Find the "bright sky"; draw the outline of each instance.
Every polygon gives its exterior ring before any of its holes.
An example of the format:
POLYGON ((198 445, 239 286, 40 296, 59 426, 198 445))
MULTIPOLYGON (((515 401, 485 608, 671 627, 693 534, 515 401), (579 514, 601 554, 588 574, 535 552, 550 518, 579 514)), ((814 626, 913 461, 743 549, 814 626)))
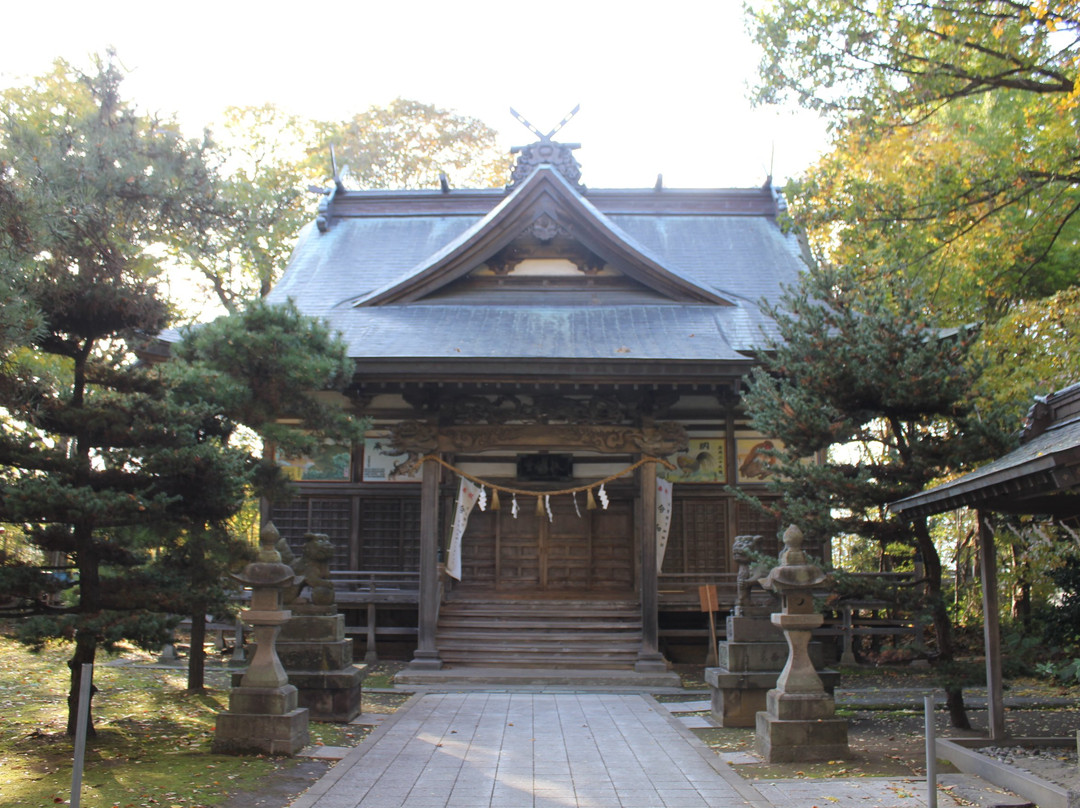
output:
POLYGON ((401 95, 480 118, 498 131, 506 148, 535 139, 507 111, 511 105, 545 132, 579 102, 582 111, 555 139, 583 144, 577 153, 586 185, 594 187, 651 187, 660 172, 668 187, 733 187, 759 185, 772 167, 778 182, 801 173, 824 146, 824 127, 810 114, 749 107, 746 89, 759 59, 745 32, 740 0, 672 0, 647 4, 640 0, 549 0, 539 3, 512 3, 489 0, 359 0, 296 4, 229 0, 153 3, 124 0, 55 0, 47 5, 8 2, 2 18, 9 33, 0 49, 0 85, 20 84, 23 77, 44 73, 56 56, 85 67, 91 55, 114 45, 130 74, 125 95, 144 109, 176 114, 193 135, 217 119, 226 106, 272 103, 307 117, 338 119, 401 95))

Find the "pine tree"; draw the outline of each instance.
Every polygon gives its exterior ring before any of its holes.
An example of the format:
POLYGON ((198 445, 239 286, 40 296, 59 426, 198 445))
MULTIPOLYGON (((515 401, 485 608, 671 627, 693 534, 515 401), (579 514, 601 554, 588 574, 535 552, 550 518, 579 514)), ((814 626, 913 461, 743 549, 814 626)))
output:
POLYGON ((0 521, 27 525, 27 536, 47 557, 71 560, 52 570, 7 563, 0 570, 8 613, 20 615, 19 635, 34 646, 56 638, 74 641, 68 731, 73 732, 82 663, 92 663, 99 646, 110 647, 122 639, 153 647, 163 640, 180 579, 157 560, 160 549, 180 527, 221 520, 243 501, 243 456, 225 450, 226 426, 210 407, 177 400, 162 369, 139 360, 140 346, 169 323, 170 309, 157 290, 158 266, 148 250, 165 232, 195 223, 206 210, 210 181, 197 147, 182 140, 168 123, 138 115, 120 98, 120 72, 111 58, 98 62, 95 75, 81 74, 62 62, 31 86, 5 91, 0 102, 0 178, 4 211, 0 215, 0 289, 3 311, 21 314, 5 331, 0 376, 0 521))
MULTIPOLYGON (((55 640, 74 642, 68 728, 73 734, 82 665, 123 639, 158 649, 180 614, 192 615, 200 626, 206 612, 226 607, 224 573, 244 550, 228 525, 250 494, 283 489, 280 472, 233 439, 241 422, 290 449, 301 450, 326 436, 354 438, 362 425, 337 406, 324 403, 307 391, 348 384, 352 372, 340 339, 290 306, 273 308, 260 304, 191 333, 179 357, 163 362, 156 336, 170 324, 172 313, 158 289, 158 257, 183 229, 197 229, 228 212, 217 204, 218 178, 207 167, 204 145, 181 140, 170 123, 138 115, 120 96, 121 75, 111 57, 86 76, 59 62, 51 75, 0 95, 0 434, 0 522, 23 524, 26 537, 42 552, 42 563, 0 558, 1 610, 18 620, 18 635, 33 647, 55 640), (290 425, 276 425, 279 415, 291 418, 290 425)), ((188 686, 202 688, 201 669, 196 661, 188 686)))
MULTIPOLYGON (((352 363, 341 340, 318 321, 301 314, 292 303, 272 307, 257 299, 242 310, 204 325, 185 329, 183 341, 173 346, 171 364, 177 375, 176 394, 186 401, 213 402, 214 409, 232 425, 241 424, 260 438, 263 444, 289 456, 310 455, 321 441, 329 439, 348 445, 361 439, 367 422, 321 396, 328 390, 340 390, 352 381, 352 363)), ((228 609, 219 580, 241 552, 221 524, 202 532, 191 531, 172 553, 172 560, 190 576, 186 599, 193 626, 187 689, 203 689, 201 630, 206 613, 228 609)), ((253 497, 269 501, 288 499, 293 491, 273 458, 273 452, 264 452, 261 457, 248 456, 245 479, 253 497)))
POLYGON ((915 548, 924 560, 926 594, 936 634, 935 664, 941 669, 953 725, 968 726, 959 682, 946 678, 955 658, 952 628, 942 592, 942 564, 925 517, 908 522, 889 513, 888 503, 919 491, 941 477, 1004 449, 1004 434, 971 407, 978 372, 971 358, 972 334, 964 329, 941 330, 927 315, 921 300, 894 275, 882 272, 871 278, 833 267, 812 267, 797 288, 787 290, 772 313, 779 333, 748 382, 744 403, 756 429, 779 439, 783 448, 774 451, 778 470, 769 487, 780 496, 777 516, 800 526, 808 538, 822 541, 845 534, 884 550, 895 543, 915 548), (821 465, 803 461, 821 452, 828 458, 821 465))

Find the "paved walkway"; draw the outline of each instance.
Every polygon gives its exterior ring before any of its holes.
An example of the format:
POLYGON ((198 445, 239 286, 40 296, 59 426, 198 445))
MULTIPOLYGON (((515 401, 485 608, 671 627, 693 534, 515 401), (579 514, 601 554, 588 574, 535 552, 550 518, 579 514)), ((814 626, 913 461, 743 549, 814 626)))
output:
MULTIPOLYGON (((416 695, 292 804, 292 808, 682 808, 789 807, 834 806, 838 808, 919 808, 926 805, 924 782, 870 779, 859 781, 789 781, 754 784, 744 780, 651 697, 633 694, 470 693, 416 695)), ((957 804, 942 794, 941 808, 957 804)))

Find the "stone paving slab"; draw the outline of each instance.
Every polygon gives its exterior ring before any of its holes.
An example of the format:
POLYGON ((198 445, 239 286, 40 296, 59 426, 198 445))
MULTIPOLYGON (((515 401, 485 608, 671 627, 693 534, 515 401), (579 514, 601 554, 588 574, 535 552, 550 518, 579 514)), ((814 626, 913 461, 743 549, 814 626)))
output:
POLYGON ((650 696, 621 694, 447 693, 415 696, 293 804, 292 808, 477 808, 707 808, 711 806, 769 808, 770 802, 729 768, 650 696))
POLYGON ((697 715, 676 715, 676 718, 685 726, 692 729, 696 729, 713 728, 717 726, 717 723, 709 717, 697 715))
POLYGON ((694 700, 696 701, 674 702, 661 702, 661 706, 673 713, 702 712, 706 712, 711 710, 711 700, 694 700))
MULTIPOLYGON (((742 761, 712 752, 670 711, 649 696, 636 694, 460 692, 415 695, 292 804, 294 808, 702 808, 926 808, 926 780, 903 778, 804 779, 748 782, 726 764, 742 761)), ((938 807, 1017 805, 1012 803, 979 800, 979 780, 938 792, 938 807), (967 801, 952 799, 952 790, 967 801)))
POLYGON ((326 746, 310 746, 302 749, 295 754, 298 757, 329 760, 342 760, 352 749, 352 747, 326 746))
MULTIPOLYGON (((767 781, 755 783, 754 787, 770 804, 779 808, 922 808, 928 805, 927 785, 925 780, 892 778, 858 778, 856 779, 834 780, 807 779, 767 781)), ((937 796, 937 805, 941 808, 953 808, 970 803, 961 803, 939 789, 937 796)))

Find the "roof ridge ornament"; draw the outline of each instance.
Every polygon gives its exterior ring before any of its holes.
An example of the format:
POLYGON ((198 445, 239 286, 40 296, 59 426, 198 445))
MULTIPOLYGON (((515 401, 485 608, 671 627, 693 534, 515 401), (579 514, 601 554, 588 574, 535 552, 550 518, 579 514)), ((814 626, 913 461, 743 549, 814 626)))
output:
POLYGON ((512 147, 510 153, 519 155, 506 190, 512 190, 525 180, 538 167, 543 164, 549 164, 577 189, 585 189, 580 180, 582 168, 572 154, 573 150, 580 148, 580 143, 562 143, 553 141, 552 137, 566 125, 580 110, 579 103, 554 127, 546 133, 542 132, 526 118, 511 107, 510 111, 514 118, 540 139, 536 143, 512 147))

